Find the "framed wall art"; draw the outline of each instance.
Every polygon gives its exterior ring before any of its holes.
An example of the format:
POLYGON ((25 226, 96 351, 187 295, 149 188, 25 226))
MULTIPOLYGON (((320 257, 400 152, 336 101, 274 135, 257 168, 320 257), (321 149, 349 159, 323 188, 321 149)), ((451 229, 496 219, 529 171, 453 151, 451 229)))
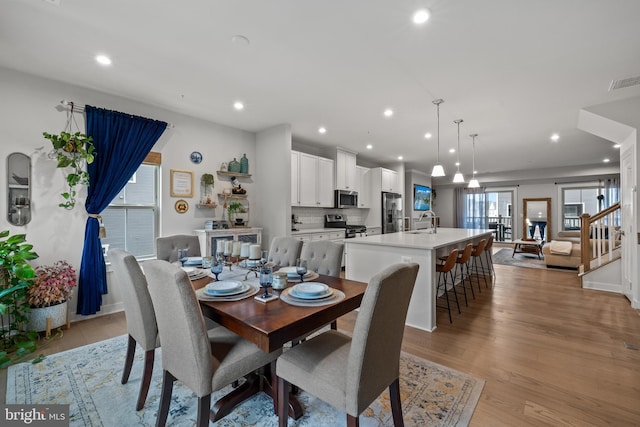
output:
POLYGON ((170 197, 193 197, 193 171, 170 169, 170 197))

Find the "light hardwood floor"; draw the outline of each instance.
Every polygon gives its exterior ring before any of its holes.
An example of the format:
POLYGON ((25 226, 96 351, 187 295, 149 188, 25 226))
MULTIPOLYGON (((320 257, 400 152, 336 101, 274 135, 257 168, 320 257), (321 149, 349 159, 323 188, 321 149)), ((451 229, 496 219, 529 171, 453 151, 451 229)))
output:
MULTIPOLYGON (((408 352, 483 379, 486 383, 471 422, 471 426, 640 426, 640 351, 625 348, 625 342, 640 346, 640 316, 621 295, 581 289, 575 272, 546 270, 496 265, 496 278, 493 288, 485 289, 464 307, 461 315, 455 313, 450 325, 445 311, 438 310, 438 329, 431 334, 407 327, 402 348, 408 352)), ((71 330, 65 330, 63 338, 44 349, 43 353, 49 354, 126 333, 125 316, 121 313, 72 324, 71 330)), ((351 331, 357 314, 353 313, 340 319, 339 328, 351 331)), ((0 393, 4 402, 6 369, 0 373, 0 393)))

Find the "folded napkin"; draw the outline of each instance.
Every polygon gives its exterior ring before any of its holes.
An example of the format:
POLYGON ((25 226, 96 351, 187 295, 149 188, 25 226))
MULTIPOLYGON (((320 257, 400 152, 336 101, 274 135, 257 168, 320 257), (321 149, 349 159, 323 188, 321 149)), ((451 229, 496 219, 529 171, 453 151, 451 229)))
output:
POLYGON ((549 245, 550 245, 550 253, 558 255, 570 255, 573 247, 573 243, 569 241, 558 241, 552 240, 549 245))

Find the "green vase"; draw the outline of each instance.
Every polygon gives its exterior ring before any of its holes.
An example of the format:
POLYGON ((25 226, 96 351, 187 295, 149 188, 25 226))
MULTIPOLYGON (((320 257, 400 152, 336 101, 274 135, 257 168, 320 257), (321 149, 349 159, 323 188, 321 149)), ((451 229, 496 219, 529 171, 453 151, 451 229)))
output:
POLYGON ((240 161, 240 173, 247 174, 249 173, 249 162, 247 156, 246 158, 246 154, 243 154, 243 156, 240 161))
POLYGON ((234 161, 229 162, 228 167, 228 171, 230 172, 239 173, 240 171, 240 162, 237 161, 235 157, 233 160, 234 161))

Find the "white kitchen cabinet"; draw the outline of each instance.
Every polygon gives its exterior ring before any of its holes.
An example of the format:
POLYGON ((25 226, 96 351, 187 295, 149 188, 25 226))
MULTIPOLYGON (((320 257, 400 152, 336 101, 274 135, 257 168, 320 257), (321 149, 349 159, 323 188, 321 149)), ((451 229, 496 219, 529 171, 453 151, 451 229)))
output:
POLYGON ((291 154, 291 206, 300 206, 301 200, 300 202, 299 181, 300 179, 299 175, 299 163, 300 153, 296 151, 292 151, 291 154))
POLYGON ((292 196, 292 205, 296 206, 319 207, 333 207, 333 195, 334 183, 333 179, 334 171, 334 160, 319 157, 299 152, 292 152, 292 181, 297 179, 297 183, 291 185, 292 196), (295 159, 293 153, 297 153, 297 165, 294 166, 295 159), (293 192, 297 189, 297 193, 293 192), (294 169, 296 173, 294 176, 294 169))
POLYGON ((383 168, 381 168, 381 181, 382 191, 400 193, 399 184, 398 173, 395 171, 383 168))
POLYGON ((362 167, 360 166, 356 166, 356 170, 359 184, 357 189, 358 193, 358 208, 370 208, 371 190, 369 168, 362 167))
POLYGON ((335 168, 336 172, 336 189, 340 190, 357 191, 358 184, 358 178, 356 168, 356 154, 351 152, 345 151, 338 149, 337 151, 335 168))

